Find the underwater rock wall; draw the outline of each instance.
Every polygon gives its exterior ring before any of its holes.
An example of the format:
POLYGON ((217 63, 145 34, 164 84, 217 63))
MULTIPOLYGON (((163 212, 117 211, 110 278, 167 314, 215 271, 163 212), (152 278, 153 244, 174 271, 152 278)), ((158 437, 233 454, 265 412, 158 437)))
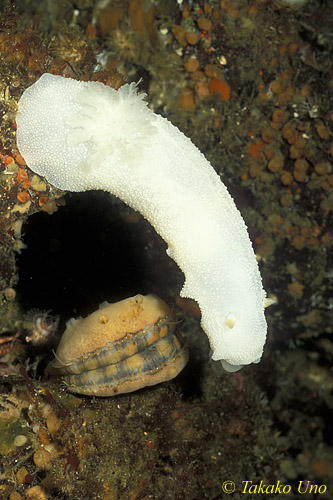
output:
MULTIPOLYGON (((46 1, 28 9, 23 1, 15 9, 10 2, 0 21, 0 82, 1 86, 0 161, 0 227, 1 345, 0 427, 4 437, 0 457, 1 488, 7 498, 71 498, 75 496, 110 499, 167 498, 158 492, 169 491, 169 499, 222 498, 221 487, 224 480, 233 480, 238 488, 233 498, 242 498, 242 480, 290 483, 297 490, 298 481, 310 478, 313 483, 329 485, 332 480, 332 437, 330 429, 332 406, 332 299, 329 288, 332 241, 332 69, 329 3, 308 1, 303 7, 291 8, 279 2, 216 1, 183 3, 130 1, 103 4, 91 2, 61 3, 51 12, 46 1), (61 317, 61 329, 71 312, 45 302, 53 277, 50 266, 37 270, 51 279, 40 282, 35 273, 38 266, 23 259, 25 241, 30 241, 30 248, 43 248, 43 238, 29 235, 29 224, 44 211, 52 218, 65 209, 65 195, 28 170, 15 145, 15 107, 23 91, 45 72, 87 80, 95 79, 118 88, 124 80, 141 81, 141 88, 148 93, 151 108, 169 118, 200 147, 222 177, 245 217, 260 263, 265 289, 278 300, 268 312, 268 344, 261 363, 236 375, 224 376, 209 359, 209 348, 197 320, 184 310, 176 307, 182 330, 190 345, 190 363, 181 376, 172 382, 129 395, 95 401, 70 395, 54 381, 40 381, 46 362, 42 350, 26 340, 35 326, 25 307, 52 308, 61 317)), ((143 272, 137 273, 145 292, 159 292, 171 304, 183 278, 167 262, 157 260, 163 249, 135 213, 115 204, 115 212, 143 242, 140 253, 143 272)), ((85 314, 101 301, 96 290, 96 297, 85 300, 85 314)), ((119 286, 114 296, 125 294, 119 286)), ((94 214, 94 203, 90 203, 89 214, 94 214)))

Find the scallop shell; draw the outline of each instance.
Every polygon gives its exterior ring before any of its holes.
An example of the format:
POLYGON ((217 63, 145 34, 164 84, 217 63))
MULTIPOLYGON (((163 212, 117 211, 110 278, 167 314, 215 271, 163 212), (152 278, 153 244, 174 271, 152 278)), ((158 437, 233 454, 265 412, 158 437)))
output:
POLYGON ((170 309, 166 303, 154 295, 138 295, 113 304, 103 303, 99 309, 83 319, 70 320, 60 342, 54 359, 47 368, 47 372, 52 375, 60 376, 70 391, 87 395, 106 396, 135 391, 143 387, 157 384, 174 378, 186 365, 188 358, 188 350, 179 333, 176 332, 170 309))

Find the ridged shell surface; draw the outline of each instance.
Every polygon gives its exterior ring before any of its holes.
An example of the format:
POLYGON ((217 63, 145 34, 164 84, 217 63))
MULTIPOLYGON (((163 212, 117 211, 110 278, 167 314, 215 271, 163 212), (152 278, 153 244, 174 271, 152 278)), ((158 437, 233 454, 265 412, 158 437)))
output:
POLYGON ((169 380, 176 376, 186 364, 188 357, 187 349, 180 335, 176 332, 170 309, 165 302, 153 295, 138 295, 113 304, 104 304, 97 310, 84 319, 70 320, 60 342, 54 361, 48 366, 48 372, 53 375, 61 376, 69 390, 86 395, 107 396, 134 391, 143 387, 169 380))

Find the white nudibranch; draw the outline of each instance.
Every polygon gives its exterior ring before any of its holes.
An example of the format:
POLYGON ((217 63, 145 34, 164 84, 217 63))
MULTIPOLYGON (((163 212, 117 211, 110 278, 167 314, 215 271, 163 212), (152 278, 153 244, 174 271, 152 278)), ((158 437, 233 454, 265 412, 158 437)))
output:
POLYGON ((202 313, 201 326, 208 336, 215 360, 220 360, 227 371, 234 371, 247 364, 259 362, 262 355, 267 329, 264 312, 266 299, 257 262, 244 221, 228 191, 211 165, 193 143, 166 119, 153 113, 144 101, 145 94, 138 94, 134 83, 124 85, 117 91, 98 82, 84 82, 44 73, 41 78, 24 92, 19 103, 17 119, 17 142, 19 150, 30 169, 43 176, 56 187, 68 191, 105 190, 118 197, 146 218, 168 245, 167 252, 185 274, 185 283, 179 295, 197 300, 202 313))

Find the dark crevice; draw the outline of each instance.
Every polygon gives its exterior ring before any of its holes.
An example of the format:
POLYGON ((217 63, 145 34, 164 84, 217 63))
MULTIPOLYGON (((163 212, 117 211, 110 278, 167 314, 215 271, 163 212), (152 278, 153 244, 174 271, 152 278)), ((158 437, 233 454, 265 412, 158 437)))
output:
POLYGON ((156 293, 169 302, 173 302, 175 294, 180 290, 183 279, 181 272, 165 253, 166 245, 146 220, 107 193, 97 192, 66 194, 66 205, 50 216, 45 213, 39 213, 30 217, 23 227, 23 240, 27 247, 17 259, 20 279, 17 288, 18 295, 23 309, 27 311, 32 308, 49 309, 60 315, 63 320, 80 315, 84 316, 96 309, 101 302, 105 301, 113 302, 140 293, 156 293))

